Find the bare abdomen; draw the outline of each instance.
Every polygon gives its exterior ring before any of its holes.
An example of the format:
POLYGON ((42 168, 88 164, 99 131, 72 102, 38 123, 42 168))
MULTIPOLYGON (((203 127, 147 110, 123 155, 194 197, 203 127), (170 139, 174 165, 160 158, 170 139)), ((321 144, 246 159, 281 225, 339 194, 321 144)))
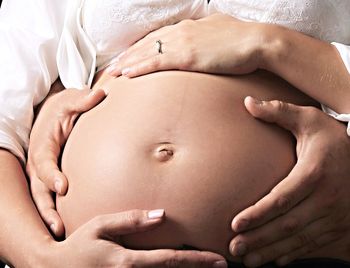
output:
POLYGON ((266 99, 281 99, 304 104, 308 99, 277 78, 267 73, 258 73, 248 76, 230 77, 175 71, 151 74, 133 79, 107 79, 100 87, 109 90, 109 95, 99 106, 81 116, 73 130, 64 150, 62 161, 62 167, 69 180, 69 190, 66 196, 57 199, 57 207, 66 227, 68 235, 85 222, 99 214, 110 213, 137 208, 144 209, 165 208, 167 222, 154 231, 128 236, 123 239, 127 246, 137 248, 179 247, 184 244, 217 252, 229 257, 228 244, 234 235, 230 228, 231 219, 240 211, 255 202, 265 194, 281 179, 288 174, 295 161, 295 146, 290 135, 277 127, 260 122, 249 115, 243 105, 244 96, 250 95, 266 99))

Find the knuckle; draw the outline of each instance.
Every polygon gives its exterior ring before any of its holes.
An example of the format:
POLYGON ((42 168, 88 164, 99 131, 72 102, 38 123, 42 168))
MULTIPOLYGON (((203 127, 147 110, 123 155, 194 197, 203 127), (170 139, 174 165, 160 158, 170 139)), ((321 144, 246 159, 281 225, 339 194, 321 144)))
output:
POLYGON ((191 28, 193 27, 194 23, 194 21, 190 19, 186 19, 182 20, 182 21, 178 23, 179 27, 180 34, 181 33, 188 33, 191 28))
POLYGON ((284 112, 288 110, 289 106, 289 104, 281 101, 279 100, 274 100, 270 102, 272 107, 276 110, 280 112, 284 112))
POLYGON ((296 237, 297 241, 297 243, 299 246, 300 247, 304 247, 302 246, 313 244, 313 241, 308 233, 304 232, 299 233, 296 237))
POLYGON ((295 232, 300 229, 301 224, 300 223, 297 218, 290 218, 283 222, 281 226, 282 230, 288 234, 294 233, 295 232))
POLYGON ((311 122, 315 120, 315 119, 319 117, 320 113, 320 112, 317 108, 310 106, 306 107, 303 107, 303 110, 306 118, 310 120, 311 122))
POLYGON ((165 266, 169 268, 183 267, 184 263, 184 259, 177 251, 173 251, 173 256, 165 261, 165 266))
POLYGON ((179 65, 179 68, 183 70, 187 70, 191 69, 196 65, 197 59, 195 48, 189 45, 187 45, 191 43, 187 43, 186 47, 188 48, 184 51, 183 52, 181 57, 181 61, 179 65))
POLYGON ((150 68, 153 69, 158 69, 161 65, 161 59, 158 55, 157 57, 153 57, 149 65, 150 68))
POLYGON ((93 218, 91 222, 93 223, 94 227, 96 230, 100 230, 104 227, 105 223, 105 217, 102 215, 98 215, 93 218))
POLYGON ((287 196, 279 196, 275 201, 275 207, 279 212, 284 213, 288 211, 292 206, 292 202, 290 198, 287 196))
POLYGON ((323 209, 328 212, 333 211, 335 212, 337 209, 339 198, 339 188, 335 187, 329 189, 329 194, 325 196, 321 199, 323 209))
POLYGON ((142 225, 142 219, 140 210, 134 210, 127 212, 125 215, 125 220, 128 224, 128 225, 136 227, 136 228, 142 225))

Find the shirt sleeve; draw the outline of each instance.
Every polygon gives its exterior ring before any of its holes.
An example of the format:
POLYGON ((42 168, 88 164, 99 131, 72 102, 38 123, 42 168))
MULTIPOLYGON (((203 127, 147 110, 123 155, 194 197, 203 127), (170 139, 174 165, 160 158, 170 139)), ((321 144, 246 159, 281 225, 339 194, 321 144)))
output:
POLYGON ((25 163, 25 153, 28 147, 29 135, 33 119, 33 108, 42 101, 47 94, 51 85, 58 78, 56 59, 57 47, 62 30, 67 0, 32 0, 28 1, 14 0, 4 0, 0 10, 0 124, 0 147, 7 149, 13 153, 21 160, 25 163))
MULTIPOLYGON (((349 72, 349 76, 350 74, 350 46, 334 42, 331 44, 334 45, 338 51, 344 63, 344 64, 349 72)), ((324 105, 322 105, 322 110, 336 119, 343 122, 347 122, 347 133, 350 137, 350 114, 339 114, 334 111, 328 107, 324 105)), ((349 101, 349 106, 350 104, 350 99, 349 101)))

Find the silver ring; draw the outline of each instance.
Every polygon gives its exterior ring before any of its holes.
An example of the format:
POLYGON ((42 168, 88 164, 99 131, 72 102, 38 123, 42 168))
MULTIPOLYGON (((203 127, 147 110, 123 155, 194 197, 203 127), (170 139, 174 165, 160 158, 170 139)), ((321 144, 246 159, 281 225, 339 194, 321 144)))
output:
POLYGON ((161 40, 157 40, 156 42, 157 50, 159 54, 163 54, 162 46, 163 42, 162 44, 161 40))

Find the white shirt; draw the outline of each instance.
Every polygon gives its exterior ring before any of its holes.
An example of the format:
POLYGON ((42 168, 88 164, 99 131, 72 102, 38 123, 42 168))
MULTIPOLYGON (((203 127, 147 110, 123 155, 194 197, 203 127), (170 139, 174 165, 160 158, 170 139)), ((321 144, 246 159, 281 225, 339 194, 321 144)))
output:
MULTIPOLYGON (((205 0, 182 1, 168 0, 135 0, 131 1, 115 0, 32 0, 28 1, 4 0, 0 12, 0 104, 0 147, 9 149, 24 162, 33 118, 33 107, 41 102, 47 94, 52 83, 60 76, 65 86, 81 88, 85 85, 90 85, 96 68, 105 66, 113 57, 150 31, 168 23, 173 23, 186 18, 197 18, 216 11, 227 13, 241 19, 280 24, 326 41, 336 41, 335 45, 343 59, 346 66, 350 72, 350 29, 349 25, 350 1, 330 0, 289 1, 285 0, 212 0, 209 7, 205 0), (108 10, 115 10, 107 16, 97 16, 95 12, 106 12, 106 5, 110 5, 108 10), (148 14, 143 21, 140 16, 144 13, 134 13, 141 8, 148 14), (113 46, 104 43, 106 33, 113 42, 113 46), (110 36, 111 29, 116 30, 118 34, 110 36), (150 5, 157 9, 150 9, 150 5), (99 25, 98 29, 93 25, 99 25), (115 20, 111 21, 114 15, 115 20)), ((340 115, 325 109, 339 120, 350 122, 350 115, 340 115)), ((350 123, 347 131, 350 136, 350 123)))

